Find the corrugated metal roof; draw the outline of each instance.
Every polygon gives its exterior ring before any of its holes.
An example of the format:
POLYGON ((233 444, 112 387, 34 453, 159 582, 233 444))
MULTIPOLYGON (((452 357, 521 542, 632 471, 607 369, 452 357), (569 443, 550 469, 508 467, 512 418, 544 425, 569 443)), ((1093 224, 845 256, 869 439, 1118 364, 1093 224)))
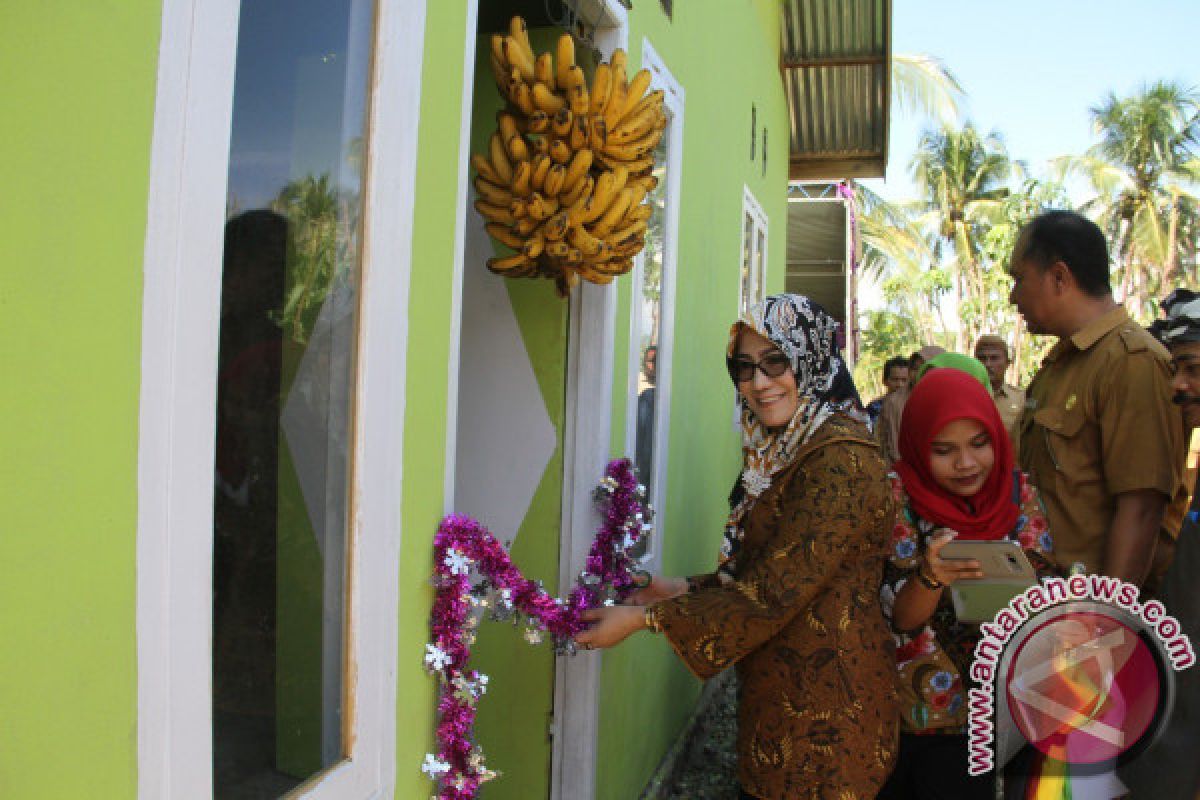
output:
POLYGON ((790 176, 794 180, 882 177, 886 166, 890 83, 891 0, 783 0, 783 23, 781 49, 781 70, 789 105, 790 125, 790 176))

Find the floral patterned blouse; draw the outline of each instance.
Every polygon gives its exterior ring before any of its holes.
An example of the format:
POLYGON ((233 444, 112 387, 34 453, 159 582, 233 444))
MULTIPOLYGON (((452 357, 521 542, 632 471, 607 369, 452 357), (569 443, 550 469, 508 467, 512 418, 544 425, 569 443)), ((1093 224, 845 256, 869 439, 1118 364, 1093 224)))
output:
MULTIPOLYGON (((913 511, 899 475, 893 471, 889 476, 896 505, 896 518, 892 533, 892 553, 886 565, 881 592, 881 605, 885 617, 892 628, 896 646, 897 686, 903 731, 907 733, 963 733, 967 722, 966 694, 968 687, 965 681, 979 635, 978 624, 958 623, 949 592, 944 592, 932 618, 918 629, 906 631, 897 630, 893 622, 894 601, 902 586, 915 576, 919 561, 936 529, 933 524, 917 516, 913 511)), ((1009 539, 1020 543, 1039 575, 1052 575, 1054 571, 1051 565, 1052 541, 1041 500, 1025 473, 1018 471, 1021 512, 1009 539)))

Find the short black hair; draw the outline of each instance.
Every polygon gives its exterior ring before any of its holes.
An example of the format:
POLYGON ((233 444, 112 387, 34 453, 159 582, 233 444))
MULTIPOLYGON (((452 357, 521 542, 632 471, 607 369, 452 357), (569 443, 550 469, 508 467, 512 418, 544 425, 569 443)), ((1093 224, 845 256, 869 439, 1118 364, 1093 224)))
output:
POLYGON ((883 381, 887 380, 892 369, 902 367, 906 369, 909 367, 909 360, 903 356, 895 356, 887 360, 883 367, 883 381))
POLYGON ((1023 230, 1024 248, 1018 257, 1034 261, 1043 271, 1058 260, 1066 265, 1083 291, 1089 295, 1099 297, 1111 294, 1109 254, 1106 240, 1100 228, 1093 222, 1077 212, 1060 210, 1043 213, 1032 219, 1023 230))

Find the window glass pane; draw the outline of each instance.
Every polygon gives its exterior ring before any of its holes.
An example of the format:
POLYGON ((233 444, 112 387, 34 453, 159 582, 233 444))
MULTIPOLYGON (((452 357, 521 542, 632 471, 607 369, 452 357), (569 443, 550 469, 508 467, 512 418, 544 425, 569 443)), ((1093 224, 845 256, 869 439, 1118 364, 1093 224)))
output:
MULTIPOLYGON (((635 452, 635 462, 642 482, 646 487, 648 497, 652 497, 656 454, 655 445, 658 411, 656 395, 659 381, 658 362, 664 261, 666 248, 671 245, 666 241, 667 177, 668 146, 673 122, 669 123, 655 151, 657 186, 649 195, 652 211, 648 224, 640 284, 634 288, 633 303, 640 356, 638 382, 635 452)), ((638 544, 638 555, 645 553, 646 539, 638 544)))
POLYGON ((230 153, 220 329, 214 509, 213 708, 214 793, 217 798, 274 798, 343 758, 342 727, 347 510, 354 356, 357 322, 362 173, 373 4, 368 0, 257 0, 241 4, 230 153))
POLYGON ((741 288, 739 312, 744 313, 753 305, 755 294, 753 284, 753 268, 754 220, 752 215, 746 212, 743 219, 743 246, 741 270, 741 288))
POLYGON ((753 281, 754 294, 752 303, 757 303, 765 298, 766 242, 766 231, 764 227, 759 227, 756 231, 755 265, 753 281))

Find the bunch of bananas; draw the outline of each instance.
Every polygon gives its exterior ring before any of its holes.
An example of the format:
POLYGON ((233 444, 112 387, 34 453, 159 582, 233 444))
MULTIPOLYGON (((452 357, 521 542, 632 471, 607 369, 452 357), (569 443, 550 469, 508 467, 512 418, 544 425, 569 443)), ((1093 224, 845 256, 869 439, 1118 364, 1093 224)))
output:
POLYGON ((511 256, 488 259, 489 270, 510 277, 547 277, 555 280, 559 293, 565 296, 581 279, 604 285, 632 268, 634 256, 643 249, 651 208, 645 197, 657 184, 653 156, 667 123, 661 91, 649 92, 651 73, 643 69, 627 82, 625 52, 617 49, 608 63, 597 66, 590 88, 575 58, 574 39, 567 33, 559 38, 555 54, 533 54, 523 18, 513 17, 509 34, 492 36, 491 66, 508 106, 497 115, 498 126, 489 143, 489 153, 472 156, 477 194, 475 207, 485 219, 490 236, 516 252, 511 256))

